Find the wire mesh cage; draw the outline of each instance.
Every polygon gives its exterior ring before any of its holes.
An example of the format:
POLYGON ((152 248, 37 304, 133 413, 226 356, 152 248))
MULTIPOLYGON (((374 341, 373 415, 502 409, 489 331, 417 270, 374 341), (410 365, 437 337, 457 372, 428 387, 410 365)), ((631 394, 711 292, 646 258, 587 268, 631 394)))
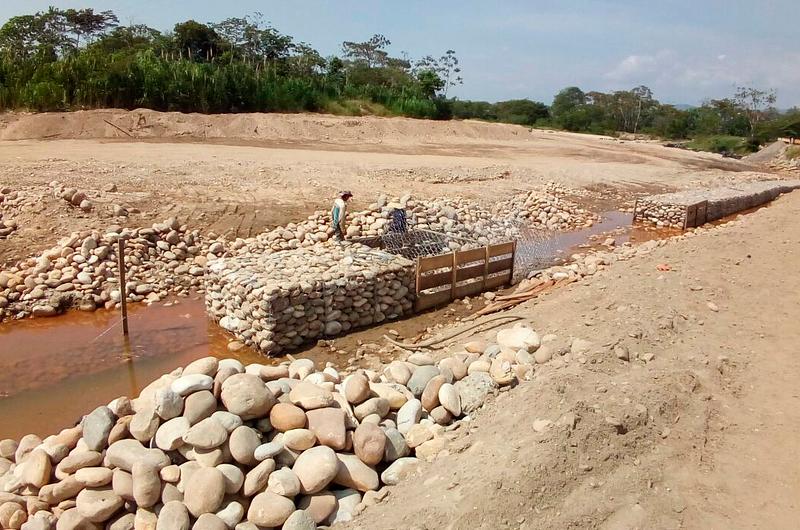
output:
POLYGON ((519 223, 516 228, 516 241, 514 261, 514 271, 512 283, 517 283, 526 278, 533 272, 558 264, 560 260, 555 233, 549 230, 533 228, 525 223, 519 223))

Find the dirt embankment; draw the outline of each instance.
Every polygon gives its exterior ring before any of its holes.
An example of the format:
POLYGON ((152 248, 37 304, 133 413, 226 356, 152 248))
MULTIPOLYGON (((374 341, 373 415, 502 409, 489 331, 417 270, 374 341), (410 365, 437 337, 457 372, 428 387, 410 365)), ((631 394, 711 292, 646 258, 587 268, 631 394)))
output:
POLYGON ((170 112, 166 113, 143 109, 131 111, 111 109, 61 113, 40 113, 34 114, 10 113, 0 117, 0 140, 45 139, 87 139, 110 138, 164 139, 187 138, 198 140, 261 140, 291 142, 325 142, 380 143, 387 141, 394 143, 445 142, 474 140, 482 142, 494 140, 517 140, 530 132, 527 127, 505 124, 492 124, 476 121, 432 121, 407 118, 347 117, 319 114, 233 114, 211 115, 170 112))
POLYGON ((540 368, 534 380, 496 398, 494 403, 486 407, 424 474, 393 489, 387 501, 370 508, 348 527, 356 529, 539 529, 562 528, 612 529, 673 528, 794 528, 800 512, 800 467, 797 441, 800 434, 797 382, 800 378, 800 361, 796 355, 799 279, 797 275, 800 229, 793 221, 800 212, 800 195, 792 194, 732 226, 669 244, 646 257, 615 264, 588 284, 571 286, 515 311, 528 317, 539 332, 558 334, 568 354, 540 368), (592 342, 583 354, 567 347, 572 337, 592 342), (625 346, 632 360, 619 360, 618 347, 625 346), (668 263, 670 272, 657 270, 668 263))

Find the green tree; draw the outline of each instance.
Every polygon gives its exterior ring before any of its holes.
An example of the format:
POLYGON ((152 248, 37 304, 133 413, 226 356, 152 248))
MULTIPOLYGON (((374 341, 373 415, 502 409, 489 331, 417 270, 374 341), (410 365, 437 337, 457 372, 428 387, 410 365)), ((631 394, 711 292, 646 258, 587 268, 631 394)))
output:
POLYGON ((755 88, 745 87, 737 87, 734 97, 734 101, 743 111, 747 118, 749 126, 749 136, 754 139, 756 128, 760 122, 764 119, 767 109, 776 103, 776 93, 774 89, 764 91, 755 88))

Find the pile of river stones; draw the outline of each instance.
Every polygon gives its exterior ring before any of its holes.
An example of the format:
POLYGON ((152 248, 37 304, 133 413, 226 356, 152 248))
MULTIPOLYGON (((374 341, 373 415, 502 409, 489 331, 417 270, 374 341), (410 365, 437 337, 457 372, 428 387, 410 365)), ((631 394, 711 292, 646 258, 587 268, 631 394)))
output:
POLYGON ((119 270, 117 256, 118 240, 125 239, 126 289, 130 301, 159 301, 168 294, 185 294, 202 288, 206 262, 223 251, 222 243, 203 244, 198 231, 190 231, 173 218, 161 223, 157 223, 148 228, 130 229, 112 225, 104 234, 94 231, 73 233, 36 258, 27 259, 0 273, 0 314, 3 318, 32 316, 53 316, 66 307, 77 307, 84 310, 93 310, 99 307, 113 308, 120 300, 119 270))
POLYGON ((266 254, 252 253, 209 261, 206 277, 206 311, 243 343, 264 353, 275 354, 323 336, 335 336, 355 328, 376 324, 410 313, 413 309, 415 274, 414 264, 404 258, 377 251, 362 245, 343 245, 328 243, 311 247, 266 254))
MULTIPOLYGON (((366 210, 347 214, 347 237, 352 238, 383 236, 393 211, 398 208, 406 209, 408 228, 446 233, 456 244, 450 250, 463 250, 479 245, 505 242, 518 236, 521 226, 554 230, 567 230, 585 226, 592 223, 596 217, 580 207, 549 192, 532 191, 495 204, 492 208, 486 208, 468 199, 460 198, 414 199, 409 193, 399 198, 382 196, 366 210)), ((237 239, 230 247, 239 254, 257 251, 278 251, 312 246, 326 241, 334 235, 330 223, 330 214, 326 211, 318 211, 302 222, 289 224, 264 233, 252 239, 237 239)))
POLYGON ((310 529, 347 520, 387 495, 383 485, 393 485, 415 474, 424 462, 446 453, 454 422, 462 422, 500 388, 529 378, 550 343, 526 326, 499 330, 493 343, 475 339, 437 362, 427 354, 414 353, 374 371, 359 369, 345 376, 329 364, 319 372, 311 360, 298 359, 278 365, 243 364, 234 359, 203 358, 163 376, 146 387, 135 400, 123 396, 93 410, 76 426, 42 440, 34 435, 0 441, 0 525, 7 529, 40 530, 110 529, 207 530, 310 529))

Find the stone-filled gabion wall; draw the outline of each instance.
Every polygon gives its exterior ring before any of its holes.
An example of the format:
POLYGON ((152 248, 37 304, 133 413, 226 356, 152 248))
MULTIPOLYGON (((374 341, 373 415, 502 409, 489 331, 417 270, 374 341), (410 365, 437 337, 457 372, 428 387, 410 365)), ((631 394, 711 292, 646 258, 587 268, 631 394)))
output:
POLYGON ((683 228, 687 210, 687 206, 680 204, 671 204, 668 202, 662 202, 653 198, 639 199, 636 204, 635 219, 641 221, 652 223, 659 227, 683 228))
POLYGON ((693 190, 650 196, 638 200, 634 219, 653 223, 660 227, 684 228, 686 217, 690 206, 706 201, 706 221, 710 222, 770 202, 782 194, 800 188, 800 180, 775 180, 744 183, 711 189, 693 190))
POLYGON ((335 336, 355 328, 375 324, 410 313, 413 309, 415 274, 414 263, 406 259, 360 245, 330 243, 312 247, 259 255, 243 255, 212 260, 208 266, 206 281, 206 304, 209 314, 244 343, 265 353, 273 354, 297 347, 310 340, 326 336, 335 336))

